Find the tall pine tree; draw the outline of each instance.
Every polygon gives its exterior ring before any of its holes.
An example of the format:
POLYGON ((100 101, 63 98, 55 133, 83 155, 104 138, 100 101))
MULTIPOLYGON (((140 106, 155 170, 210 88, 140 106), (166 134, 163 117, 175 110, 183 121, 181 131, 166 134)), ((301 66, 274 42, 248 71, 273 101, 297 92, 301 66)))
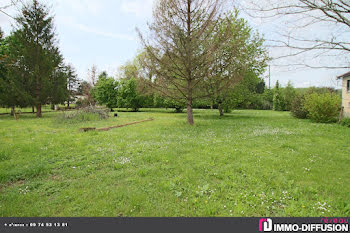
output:
POLYGON ((51 16, 48 8, 36 0, 34 0, 29 4, 24 6, 19 14, 16 18, 17 27, 14 35, 18 41, 17 46, 13 46, 11 53, 13 54, 16 60, 16 66, 13 66, 18 72, 24 74, 23 78, 27 79, 27 84, 26 88, 28 94, 31 98, 31 102, 37 107, 37 117, 42 117, 42 105, 51 102, 58 102, 57 98, 57 93, 54 93, 55 90, 62 90, 56 86, 59 85, 66 87, 67 83, 58 79, 64 79, 63 75, 57 75, 60 69, 63 65, 63 60, 58 48, 53 21, 53 16, 51 16))
POLYGON ((12 51, 14 45, 18 46, 18 42, 16 37, 12 34, 4 38, 0 38, 0 106, 11 108, 11 113, 15 113, 15 107, 27 107, 30 103, 30 96, 28 96, 26 91, 27 81, 24 77, 23 73, 18 72, 14 72, 14 67, 18 68, 16 61, 13 57, 12 51))
POLYGON ((75 96, 77 88, 78 88, 79 80, 75 69, 72 64, 68 64, 65 68, 66 68, 67 82, 67 105, 68 109, 70 107, 70 103, 75 100, 75 96))

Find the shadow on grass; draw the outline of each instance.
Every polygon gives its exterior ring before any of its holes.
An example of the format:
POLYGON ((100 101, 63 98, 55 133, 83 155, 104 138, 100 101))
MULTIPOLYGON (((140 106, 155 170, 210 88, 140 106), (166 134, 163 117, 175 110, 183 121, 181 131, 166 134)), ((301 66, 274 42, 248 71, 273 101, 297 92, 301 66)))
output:
MULTIPOLYGON (((35 113, 27 114, 27 113, 25 114, 20 114, 18 120, 21 121, 19 120, 36 119, 41 119, 41 118, 37 118, 35 113)), ((42 118, 48 119, 51 119, 56 117, 56 116, 55 112, 43 112, 42 114, 42 118)), ((16 121, 14 117, 9 114, 5 114, 7 115, 0 115, 0 119, 3 120, 12 120, 16 121)))
POLYGON ((263 116, 253 115, 244 114, 240 113, 228 113, 223 116, 221 116, 218 114, 207 114, 195 113, 194 116, 195 118, 209 120, 226 120, 243 119, 251 119, 264 118, 263 116))
MULTIPOLYGON (((141 112, 139 113, 143 112, 144 114, 144 112, 148 113, 146 112, 155 113, 171 113, 178 114, 180 113, 175 111, 175 109, 170 108, 166 109, 162 108, 156 109, 158 108, 141 108, 143 109, 139 109, 139 111, 134 111, 130 109, 129 110, 123 109, 114 109, 115 112, 123 112, 136 113, 141 112)), ((185 113, 185 110, 184 112, 180 112, 181 113, 185 113)))

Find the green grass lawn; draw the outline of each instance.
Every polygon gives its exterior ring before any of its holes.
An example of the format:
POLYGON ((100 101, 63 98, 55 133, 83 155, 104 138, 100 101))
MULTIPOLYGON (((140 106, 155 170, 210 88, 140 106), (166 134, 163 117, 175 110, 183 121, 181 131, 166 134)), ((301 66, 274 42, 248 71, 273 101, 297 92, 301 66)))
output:
POLYGON ((336 124, 316 124, 306 120, 293 119, 288 112, 259 111, 241 110, 220 118, 217 111, 209 110, 195 110, 195 126, 186 125, 186 115, 171 113, 164 110, 153 110, 136 113, 120 112, 120 117, 106 120, 72 124, 68 123, 60 124, 56 119, 58 113, 54 112, 44 113, 43 119, 37 119, 31 114, 24 114, 17 122, 9 115, 0 115, 0 216, 350 216, 350 129, 336 124), (151 118, 156 120, 107 131, 82 133, 77 130, 81 127, 104 127, 151 118))

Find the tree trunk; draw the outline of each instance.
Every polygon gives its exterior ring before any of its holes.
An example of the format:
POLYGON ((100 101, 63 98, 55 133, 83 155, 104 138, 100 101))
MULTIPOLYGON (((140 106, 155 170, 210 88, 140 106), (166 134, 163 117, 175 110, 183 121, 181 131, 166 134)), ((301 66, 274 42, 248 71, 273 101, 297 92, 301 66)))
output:
POLYGON ((36 98, 37 102, 36 107, 37 111, 36 112, 36 117, 38 118, 42 117, 42 106, 40 100, 40 96, 41 90, 40 86, 39 79, 40 78, 36 77, 36 98))
POLYGON ((41 103, 40 103, 36 105, 37 112, 36 113, 36 117, 40 118, 41 116, 42 118, 42 107, 41 103))
POLYGON ((221 104, 218 105, 218 111, 219 109, 220 116, 224 116, 224 112, 221 104))
POLYGON ((68 98, 67 103, 67 109, 71 108, 70 107, 70 102, 68 98))
POLYGON ((187 122, 191 125, 193 125, 194 124, 193 115, 192 103, 192 99, 188 99, 187 104, 187 122))
POLYGON ((14 116, 15 120, 18 120, 18 115, 17 117, 16 111, 14 106, 12 106, 11 109, 11 115, 14 116))
POLYGON ((13 116, 15 115, 15 107, 13 106, 11 106, 11 111, 10 115, 13 116))
POLYGON ((36 106, 32 105, 32 113, 35 113, 35 107, 36 106))

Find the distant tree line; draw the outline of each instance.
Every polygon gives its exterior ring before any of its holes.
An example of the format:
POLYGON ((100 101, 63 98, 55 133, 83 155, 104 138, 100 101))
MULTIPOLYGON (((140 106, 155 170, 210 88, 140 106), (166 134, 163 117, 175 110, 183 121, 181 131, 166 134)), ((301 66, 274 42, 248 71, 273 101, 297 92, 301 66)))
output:
MULTIPOLYGON (((133 62, 129 62, 120 68, 119 76, 117 79, 108 75, 105 71, 100 73, 95 86, 89 88, 92 98, 88 98, 88 93, 84 92, 85 99, 77 101, 78 106, 85 106, 97 103, 101 105, 106 105, 109 109, 118 108, 127 108, 133 111, 137 111, 141 108, 173 108, 177 112, 182 112, 186 107, 185 103, 173 99, 156 91, 145 79, 141 78, 139 73, 143 71, 139 66, 138 57, 133 62)), ((212 109, 219 109, 218 113, 222 115, 229 112, 233 109, 239 108, 262 109, 272 109, 272 104, 265 104, 265 84, 264 80, 255 74, 247 72, 242 79, 242 81, 233 87, 227 92, 224 100, 221 104, 221 109, 216 101, 209 97, 193 100, 193 108, 212 109)), ((83 82, 77 90, 83 90, 85 86, 89 86, 88 82, 83 82)))

